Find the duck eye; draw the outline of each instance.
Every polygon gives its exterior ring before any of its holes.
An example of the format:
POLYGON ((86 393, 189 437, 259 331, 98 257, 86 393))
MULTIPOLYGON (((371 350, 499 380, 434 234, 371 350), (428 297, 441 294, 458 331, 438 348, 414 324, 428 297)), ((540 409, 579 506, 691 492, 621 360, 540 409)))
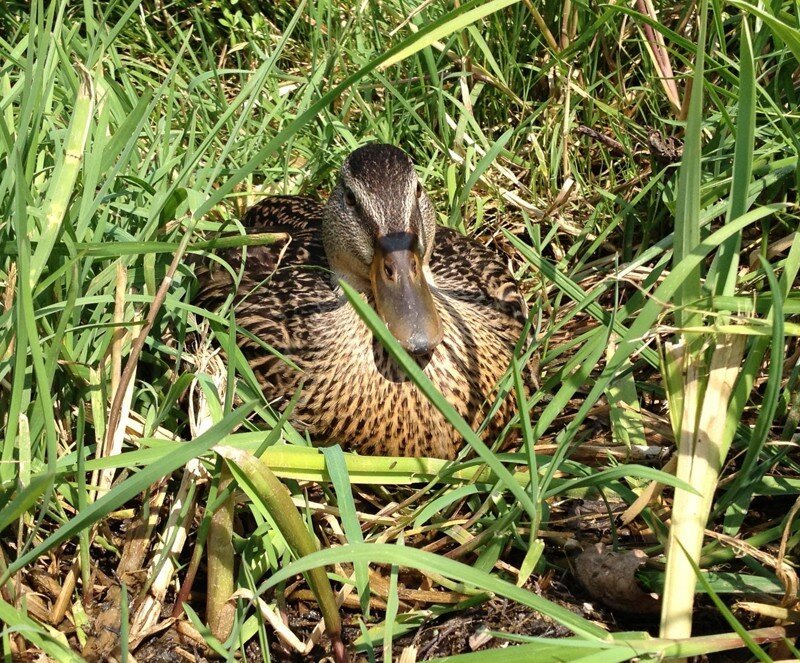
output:
POLYGON ((423 192, 423 188, 420 182, 417 182, 416 189, 416 195, 418 199, 422 197, 423 192))
POLYGON ((354 193, 349 189, 345 189, 344 196, 345 203, 350 207, 354 207, 356 203, 356 199, 354 193))

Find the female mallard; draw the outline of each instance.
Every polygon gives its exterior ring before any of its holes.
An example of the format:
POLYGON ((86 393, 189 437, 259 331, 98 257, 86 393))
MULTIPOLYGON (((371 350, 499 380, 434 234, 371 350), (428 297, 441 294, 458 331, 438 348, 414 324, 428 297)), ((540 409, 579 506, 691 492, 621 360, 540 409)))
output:
MULTIPOLYGON (((506 372, 526 316, 526 306, 515 283, 499 258, 490 250, 448 228, 436 227, 433 207, 418 180, 411 159, 396 146, 372 144, 356 150, 344 161, 337 184, 325 206, 301 197, 269 197, 248 210, 242 224, 251 232, 286 232, 291 236, 287 245, 248 248, 243 271, 241 250, 230 250, 220 255, 243 277, 236 285, 236 323, 295 363, 299 371, 250 338, 240 337, 240 346, 270 401, 281 408, 302 384, 302 394, 292 414, 292 423, 321 445, 337 443, 361 453, 454 458, 463 440, 394 362, 347 301, 337 281, 342 278, 363 294, 402 346, 416 357, 428 377, 473 428, 480 426, 499 378, 506 372)), ((229 271, 218 266, 201 271, 198 302, 209 310, 224 302, 234 287, 229 271)), ((514 412, 513 396, 506 399, 484 436, 491 436, 514 412)))

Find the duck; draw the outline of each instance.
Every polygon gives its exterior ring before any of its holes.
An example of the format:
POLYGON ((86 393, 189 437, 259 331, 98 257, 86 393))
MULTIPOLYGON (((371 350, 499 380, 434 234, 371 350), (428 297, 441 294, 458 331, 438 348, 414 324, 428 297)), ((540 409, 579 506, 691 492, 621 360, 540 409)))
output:
POLYGON ((498 383, 506 375, 528 315, 526 301, 505 262, 495 250, 448 227, 437 225, 435 209, 417 174, 413 161, 400 147, 372 142, 352 151, 342 163, 336 183, 325 204, 300 196, 269 196, 248 209, 241 222, 247 233, 284 233, 289 238, 283 244, 221 250, 197 272, 199 286, 194 303, 210 311, 233 301, 236 323, 244 332, 236 340, 271 405, 280 412, 300 389, 300 396, 289 416, 293 425, 316 445, 340 445, 346 450, 369 455, 455 459, 464 444, 463 438, 405 374, 347 300, 340 283, 345 281, 373 307, 398 343, 414 358, 433 384, 485 441, 492 440, 517 412, 513 391, 505 396, 489 422, 483 423, 496 397, 498 383))

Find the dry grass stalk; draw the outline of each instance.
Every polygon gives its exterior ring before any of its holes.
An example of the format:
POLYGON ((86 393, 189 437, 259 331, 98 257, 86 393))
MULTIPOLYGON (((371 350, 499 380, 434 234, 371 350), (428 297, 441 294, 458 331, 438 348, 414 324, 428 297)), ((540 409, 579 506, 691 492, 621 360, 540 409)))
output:
MULTIPOLYGON (((12 262, 9 267, 6 281, 4 285, 3 302, 3 311, 10 311, 14 304, 18 271, 16 262, 12 262)), ((0 358, 4 360, 11 357, 13 355, 15 344, 15 339, 12 335, 5 352, 0 358)))
POLYGON ((746 601, 736 602, 737 608, 768 618, 791 623, 800 623, 800 611, 790 610, 784 607, 756 602, 746 601))
MULTIPOLYGON (((151 547, 152 534, 158 520, 158 514, 164 503, 167 489, 167 482, 162 482, 150 499, 140 519, 128 533, 121 557, 116 570, 116 578, 130 588, 142 586, 142 570, 151 547)), ((82 656, 90 661, 106 661, 119 646, 118 635, 121 616, 120 606, 121 596, 120 584, 113 583, 108 587, 104 601, 105 609, 94 614, 93 633, 82 649, 82 656)))
POLYGON ((27 611, 28 614, 42 623, 55 623, 51 621, 51 611, 47 603, 42 596, 25 585, 21 585, 19 595, 19 607, 27 611))
POLYGON ((72 595, 76 585, 80 567, 78 559, 76 558, 69 570, 62 583, 61 591, 59 593, 52 610, 49 621, 55 625, 59 624, 64 617, 71 603, 72 595))
POLYGON ((785 524, 782 536, 777 559, 777 564, 778 576, 786 589, 782 602, 785 607, 793 608, 797 606, 800 601, 800 583, 796 572, 793 567, 788 564, 785 559, 788 543, 792 530, 792 525, 800 510, 800 498, 798 498, 790 511, 785 524))
POLYGON ((182 550, 188 536, 188 529, 192 519, 195 498, 192 489, 199 479, 200 471, 194 466, 199 466, 199 461, 195 460, 187 465, 179 489, 172 506, 160 540, 159 548, 151 561, 147 576, 149 587, 131 622, 130 635, 131 649, 135 649, 159 620, 162 612, 164 599, 176 569, 173 560, 182 550))
MULTIPOLYGON (((683 110, 668 52, 661 32, 654 30, 650 25, 645 23, 642 27, 650 55, 658 75, 659 80, 664 88, 665 92, 670 103, 679 116, 683 117, 683 110)), ((652 0, 637 0, 637 7, 641 13, 656 21, 658 20, 652 0)))
MULTIPOLYGON (((311 590, 305 589, 297 589, 292 594, 291 599, 304 602, 316 602, 316 598, 311 590)), ((344 607, 353 610, 360 610, 361 606, 361 601, 357 595, 348 594, 340 604, 340 607, 344 607)), ((377 597, 370 597, 370 608, 374 610, 385 611, 387 607, 386 601, 377 597)), ((315 628, 315 632, 318 625, 320 634, 324 633, 324 623, 320 622, 315 628)))
MULTIPOLYGON (((146 424, 144 418, 138 413, 134 412, 130 412, 126 421, 122 422, 123 436, 123 441, 134 445, 139 443, 141 439, 145 437, 145 430, 146 424)), ((181 442, 181 438, 173 432, 159 425, 152 432, 152 438, 177 442, 181 442)), ((87 422, 94 425, 98 424, 102 425, 102 422, 98 422, 91 407, 88 407, 85 411, 87 422)), ((72 411, 77 412, 76 407, 72 411)))
MULTIPOLYGON (((107 429, 103 444, 98 446, 99 452, 96 457, 101 458, 117 455, 122 451, 125 429, 124 423, 128 420, 133 396, 136 370, 135 363, 131 370, 131 376, 127 383, 122 382, 122 351, 125 343, 131 334, 121 326, 125 321, 125 316, 127 281, 127 271, 122 263, 118 261, 117 266, 115 286, 115 302, 113 318, 114 325, 121 325, 115 330, 110 352, 111 396, 113 404, 108 419, 110 424, 115 419, 114 431, 107 429), (120 394, 119 389, 124 389, 124 393, 120 394), (113 410, 116 404, 118 411, 113 410)), ((103 494, 111 487, 116 471, 113 467, 92 473, 91 484, 97 488, 90 492, 90 501, 96 499, 98 494, 103 494)), ((134 313, 133 322, 138 321, 138 315, 134 313)))
MULTIPOLYGON (((706 530, 706 536, 713 538, 745 555, 753 558, 766 567, 773 569, 778 579, 784 587, 784 596, 782 600, 782 605, 788 608, 792 607, 797 603, 800 584, 796 570, 784 558, 785 551, 779 550, 778 557, 761 550, 738 538, 710 530, 706 530)), ((790 528, 794 517, 790 512, 786 527, 790 528)))
POLYGON ((524 0, 526 6, 533 17, 538 27, 545 39, 550 49, 555 52, 561 52, 559 46, 541 14, 531 1, 532 0, 524 0))
POLYGON ((127 284, 127 270, 122 260, 118 260, 116 264, 115 296, 113 318, 113 323, 118 326, 114 329, 111 347, 111 393, 115 394, 119 385, 122 369, 122 352, 123 344, 126 334, 123 327, 126 299, 125 295, 127 284))
MULTIPOLYGON (((626 526, 633 522, 641 513, 645 508, 661 495, 664 485, 656 481, 652 481, 643 489, 639 496, 626 510, 620 518, 620 526, 626 526)), ((674 456, 661 468, 662 471, 674 474, 677 468, 678 456, 674 456)))
MULTIPOLYGON (((283 621, 277 607, 273 607, 249 590, 243 588, 236 591, 229 599, 232 606, 235 600, 241 598, 257 603, 262 616, 272 625, 278 637, 288 646, 306 657, 318 645, 326 627, 324 620, 320 619, 305 642, 301 642, 283 621)), ((356 608, 360 607, 359 599, 352 595, 355 588, 354 579, 354 573, 345 573, 338 565, 336 571, 341 575, 349 578, 350 582, 344 584, 336 594, 336 603, 338 607, 346 606, 356 608)), ((301 589, 294 591, 289 590, 293 598, 308 601, 317 601, 316 597, 311 590, 301 589)), ((378 609, 386 609, 386 602, 373 599, 371 603, 378 609)))
POLYGON ((399 659, 399 663, 416 663, 417 657, 417 647, 412 645, 404 648, 399 659))
POLYGON ((121 375, 118 387, 113 395, 106 433, 106 447, 112 447, 112 442, 119 433, 120 439, 124 428, 121 424, 126 421, 130 403, 128 392, 132 390, 139 357, 158 314, 165 300, 178 267, 182 263, 192 232, 193 224, 184 235, 178 248, 175 252, 165 275, 160 284, 139 334, 133 342, 129 356, 121 375), (124 407, 127 400, 128 408, 124 407))
POLYGON ((230 604, 235 608, 235 600, 240 599, 246 599, 256 604, 262 617, 270 624, 278 638, 287 646, 301 654, 305 653, 305 645, 292 631, 284 622, 273 606, 269 605, 261 598, 249 590, 241 588, 230 597, 230 604))

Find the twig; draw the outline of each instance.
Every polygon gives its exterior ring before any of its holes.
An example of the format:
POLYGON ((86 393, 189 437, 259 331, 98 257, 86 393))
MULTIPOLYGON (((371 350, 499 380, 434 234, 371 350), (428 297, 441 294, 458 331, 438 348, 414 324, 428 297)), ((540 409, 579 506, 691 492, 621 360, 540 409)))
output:
POLYGON ((114 394, 110 411, 105 444, 109 448, 118 428, 122 423, 120 415, 125 392, 135 372, 141 352, 171 285, 175 273, 182 260, 189 242, 192 228, 188 228, 184 235, 169 267, 152 302, 148 315, 139 335, 134 342, 129 356, 119 381, 118 387, 114 394))

